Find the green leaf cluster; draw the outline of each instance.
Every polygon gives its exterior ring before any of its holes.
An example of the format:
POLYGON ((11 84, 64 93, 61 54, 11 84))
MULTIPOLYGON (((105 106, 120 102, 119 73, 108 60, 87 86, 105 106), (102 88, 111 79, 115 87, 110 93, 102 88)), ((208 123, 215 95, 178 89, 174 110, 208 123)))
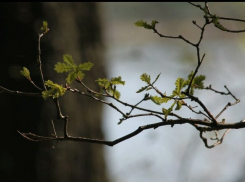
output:
MULTIPOLYGON (((99 83, 98 84, 102 89, 101 88, 100 92, 102 95, 103 91, 106 91, 111 95, 117 99, 119 99, 121 95, 119 91, 117 90, 116 89, 116 85, 125 85, 125 81, 122 81, 122 80, 121 76, 117 77, 110 78, 112 79, 110 80, 109 80, 105 78, 102 79, 100 78, 95 81, 99 83)), ((97 96, 99 96, 98 94, 97 96)))
MULTIPOLYGON (((194 95, 194 89, 202 89, 204 88, 204 84, 203 82, 206 78, 206 76, 204 75, 198 75, 200 76, 196 76, 193 80, 190 88, 191 89, 190 92, 191 95, 194 95)), ((194 73, 193 71, 189 74, 188 79, 187 81, 186 79, 186 85, 190 85, 189 84, 194 73)))
POLYGON ((155 29, 156 24, 159 23, 158 21, 154 20, 152 20, 151 24, 149 24, 145 21, 141 20, 137 20, 139 21, 135 22, 135 25, 139 27, 143 27, 147 29, 155 29))
POLYGON ((48 32, 49 30, 48 26, 48 22, 47 21, 43 21, 43 27, 42 25, 41 29, 44 34, 48 32))
POLYGON ((52 88, 50 89, 42 92, 42 97, 45 99, 49 98, 47 97, 57 98, 61 96, 66 92, 66 88, 65 88, 58 84, 54 83, 50 80, 46 81, 45 80, 45 84, 46 86, 52 88))
POLYGON ((31 80, 30 74, 29 70, 25 67, 22 68, 24 69, 20 71, 21 75, 22 75, 28 79, 29 80, 31 80))
MULTIPOLYGON (((165 92, 162 96, 163 97, 155 96, 150 96, 150 100, 155 103, 155 104, 160 105, 163 103, 166 103, 172 99, 174 99, 174 101, 170 108, 167 109, 163 108, 162 110, 165 116, 165 119, 171 113, 175 105, 176 105, 175 110, 180 110, 184 102, 182 99, 186 97, 186 95, 182 93, 183 88, 184 88, 190 84, 191 79, 193 76, 194 72, 193 71, 188 75, 188 79, 186 80, 183 78, 177 78, 175 82, 175 88, 172 92, 172 95, 168 96, 167 97, 165 92)), ((203 89, 204 87, 204 85, 203 81, 204 81, 206 77, 203 75, 198 75, 200 76, 196 76, 193 80, 190 87, 190 95, 193 95, 194 93, 194 89, 203 89)), ((146 91, 149 90, 153 88, 153 84, 157 81, 160 75, 161 74, 158 75, 153 83, 151 83, 151 77, 145 73, 143 73, 140 77, 142 81, 146 82, 148 84, 144 87, 143 87, 136 92, 137 93, 139 93, 146 90, 146 91)))
POLYGON ((76 79, 82 80, 83 79, 85 75, 82 71, 87 71, 91 69, 93 65, 93 63, 89 62, 77 65, 75 64, 73 59, 71 55, 67 54, 63 55, 63 62, 58 62, 55 66, 54 70, 58 72, 58 73, 69 72, 69 73, 66 79, 67 83, 71 83, 76 79))

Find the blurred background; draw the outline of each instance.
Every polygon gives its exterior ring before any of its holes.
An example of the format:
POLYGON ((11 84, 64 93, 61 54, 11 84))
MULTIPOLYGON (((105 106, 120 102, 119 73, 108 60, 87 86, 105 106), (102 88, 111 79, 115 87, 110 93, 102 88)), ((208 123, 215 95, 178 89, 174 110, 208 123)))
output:
MULTIPOLYGON (((142 73, 150 74, 153 80, 160 72, 160 77, 156 84, 158 89, 170 95, 175 87, 174 81, 179 77, 187 78, 190 72, 196 68, 196 49, 179 40, 161 38, 149 30, 135 26, 133 23, 141 19, 148 22, 158 20, 157 29, 163 35, 176 36, 180 35, 193 42, 197 42, 201 31, 191 23, 194 19, 200 27, 204 22, 202 11, 187 3, 108 3, 0 3, 0 34, 0 39, 2 60, 0 85, 13 90, 38 92, 19 73, 23 66, 27 67, 31 71, 32 79, 41 86, 38 68, 36 62, 37 50, 37 35, 44 20, 48 21, 51 31, 42 38, 42 58, 45 77, 63 85, 65 76, 54 72, 53 68, 56 62, 62 61, 62 54, 71 54, 76 63, 91 61, 95 64, 91 72, 86 74, 84 82, 94 89, 98 89, 94 80, 98 78, 122 76, 122 80, 126 81, 126 85, 116 87, 121 93, 121 100, 129 103, 135 104, 141 100, 145 93, 134 93, 145 84, 139 79, 142 73)), ((48 136, 52 131, 50 119, 54 119, 58 135, 62 135, 62 123, 56 119, 56 112, 53 107, 51 98, 45 102, 40 98, 33 99, 1 94, 0 108, 2 112, 1 124, 0 178, 9 181, 77 181, 146 182, 151 181, 158 182, 162 181, 175 182, 183 181, 196 182, 208 181, 241 182, 245 180, 244 172, 245 168, 244 145, 244 130, 233 130, 228 133, 222 144, 212 149, 207 149, 199 137, 199 132, 189 125, 169 126, 145 131, 133 138, 112 147, 72 142, 61 142, 57 145, 52 142, 36 143, 25 140, 17 134, 16 130, 35 133, 48 136)), ((225 118, 227 122, 237 122, 244 119, 244 88, 243 82, 244 72, 244 34, 234 34, 220 31, 210 24, 206 29, 201 46, 201 54, 207 53, 198 74, 206 75, 205 86, 212 84, 213 88, 225 92, 225 84, 237 98, 241 99, 241 103, 227 109, 220 119, 225 118)), ((136 118, 124 121, 121 125, 117 124, 121 115, 109 107, 97 103, 85 98, 69 93, 64 97, 60 98, 63 113, 69 115, 70 123, 69 131, 71 135, 114 140, 135 130, 142 125, 159 122, 155 117, 136 118)), ((228 102, 234 102, 233 97, 217 95, 211 92, 198 90, 194 93, 204 102, 214 115, 218 114, 228 102)), ((226 17, 243 19, 245 3, 211 3, 209 5, 211 13, 226 17)), ((233 30, 245 29, 244 23, 228 21, 220 21, 223 26, 233 30)), ((175 112, 184 117, 198 118, 203 119, 201 115, 195 115, 187 109, 175 112)), ((162 107, 168 108, 168 105, 157 106, 149 101, 140 106, 161 111, 162 107)), ((128 107, 113 103, 125 112, 131 111, 128 107)), ((70 85, 82 90, 81 86, 74 84, 70 85)), ((214 135, 210 133, 206 133, 207 138, 214 135)), ((149 91, 153 96, 157 94, 149 91)))

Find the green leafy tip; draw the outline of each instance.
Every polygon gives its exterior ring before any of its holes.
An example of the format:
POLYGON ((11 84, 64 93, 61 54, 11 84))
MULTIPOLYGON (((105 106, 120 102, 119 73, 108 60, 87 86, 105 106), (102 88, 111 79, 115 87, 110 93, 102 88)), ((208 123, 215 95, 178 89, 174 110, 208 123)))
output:
MULTIPOLYGON (((204 87, 204 83, 203 83, 206 78, 206 76, 204 75, 198 75, 200 76, 196 76, 193 80, 190 89, 191 87, 190 94, 193 95, 194 93, 194 89, 203 89, 204 87)), ((185 85, 189 85, 189 84, 194 73, 193 70, 189 75, 188 77, 188 81, 187 79, 185 85)))
POLYGON ((137 20, 139 21, 135 22, 135 25, 139 27, 143 27, 147 29, 154 29, 156 24, 159 23, 158 21, 154 20, 152 20, 151 24, 149 24, 146 22, 142 20, 137 20))
POLYGON ((161 73, 159 74, 158 75, 152 84, 150 82, 151 80, 150 75, 148 75, 145 73, 140 76, 141 80, 147 83, 148 83, 148 85, 144 87, 143 87, 136 92, 137 93, 139 93, 145 90, 147 91, 153 88, 152 87, 151 85, 150 87, 150 83, 152 85, 157 81, 160 76, 161 73))
POLYGON ((170 99, 171 101, 171 98, 163 97, 164 98, 156 96, 151 96, 150 98, 155 104, 160 105, 163 103, 167 103, 170 99))
POLYGON ((120 75, 119 77, 117 77, 111 78, 110 82, 109 80, 105 78, 102 79, 100 78, 95 81, 99 83, 98 84, 102 89, 100 91, 101 95, 103 92, 103 90, 108 92, 111 95, 117 99, 119 99, 121 95, 119 91, 116 90, 116 85, 124 85, 125 83, 125 81, 120 80, 122 79, 120 75))
POLYGON ((29 80, 31 80, 30 74, 29 70, 25 67, 22 68, 24 69, 20 71, 21 75, 22 75, 28 79, 29 80))
POLYGON ((145 73, 143 73, 140 77, 142 81, 146 82, 148 84, 152 84, 150 82, 151 80, 150 75, 148 75, 145 73))
POLYGON ((177 102, 174 102, 169 109, 162 108, 162 111, 165 116, 165 120, 167 120, 167 116, 172 112, 173 108, 176 103, 177 102))
POLYGON ((137 93, 139 93, 147 89, 152 89, 151 88, 152 87, 146 86, 144 87, 143 87, 136 92, 137 93), (149 87, 149 88, 148 88, 148 87, 149 87))
POLYGON ((67 54, 66 54, 64 55, 63 56, 63 61, 65 62, 58 62, 55 66, 54 70, 58 72, 58 73, 69 72, 70 72, 67 77, 66 80, 69 84, 75 80, 76 79, 82 80, 83 79, 85 75, 82 71, 87 71, 91 69, 93 65, 93 63, 89 62, 81 64, 80 64, 77 66, 74 62, 71 55, 67 54))
POLYGON ((185 96, 182 94, 181 93, 182 88, 186 85, 186 81, 182 78, 177 78, 176 82, 175 83, 176 87, 172 94, 175 96, 178 96, 182 98, 185 96))
POLYGON ((52 88, 50 89, 42 92, 42 97, 45 99, 49 98, 47 97, 57 98, 61 96, 66 92, 66 88, 63 88, 62 85, 57 85, 59 84, 54 83, 50 80, 46 81, 45 80, 45 84, 46 86, 52 88))
POLYGON ((48 22, 47 21, 43 21, 43 27, 42 25, 41 29, 44 35, 46 33, 50 30, 48 27, 48 22))

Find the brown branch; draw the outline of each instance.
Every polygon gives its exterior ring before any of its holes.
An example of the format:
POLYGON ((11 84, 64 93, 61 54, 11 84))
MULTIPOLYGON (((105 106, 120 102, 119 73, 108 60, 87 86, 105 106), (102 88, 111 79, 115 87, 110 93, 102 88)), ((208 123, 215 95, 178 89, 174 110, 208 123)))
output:
POLYGON ((227 129, 221 138, 220 140, 217 135, 216 133, 216 140, 218 141, 211 145, 208 145, 208 142, 207 137, 206 139, 203 135, 203 131, 200 131, 200 137, 203 141, 206 147, 209 148, 213 148, 218 145, 220 145, 223 141, 223 140, 226 135, 231 129, 227 129))
POLYGON ((215 118, 216 119, 230 106, 232 106, 240 102, 240 100, 238 100, 233 103, 229 103, 231 102, 227 103, 227 104, 215 118))
POLYGON ((202 10, 203 12, 204 9, 199 5, 193 4, 195 3, 187 2, 190 4, 202 10))
POLYGON ((227 87, 226 85, 224 86, 228 92, 228 94, 229 94, 238 102, 240 102, 240 100, 235 97, 230 91, 227 87))
POLYGON ((183 37, 182 35, 176 36, 167 36, 160 34, 153 26, 153 29, 154 33, 158 34, 160 37, 165 38, 180 39, 181 39, 187 43, 193 45, 191 46, 195 46, 195 44, 194 44, 188 40, 183 37))
POLYGON ((193 100, 199 104, 211 119, 214 124, 215 124, 219 123, 217 121, 211 113, 206 107, 199 99, 200 98, 190 95, 188 95, 190 94, 186 92, 182 92, 186 95, 187 95, 193 100))
POLYGON ((218 123, 218 125, 217 126, 213 126, 213 124, 204 120, 181 118, 183 119, 171 120, 171 119, 166 122, 160 122, 152 124, 141 126, 137 129, 134 131, 124 136, 112 141, 108 141, 96 139, 87 138, 83 137, 75 137, 67 135, 66 137, 46 137, 30 133, 23 133, 18 131, 21 135, 29 140, 34 141, 46 141, 50 140, 65 141, 73 141, 84 142, 102 144, 110 146, 114 146, 115 145, 131 138, 137 135, 143 131, 149 129, 155 129, 159 127, 167 125, 186 124, 190 124, 200 131, 200 136, 201 138, 204 142, 206 147, 208 148, 212 148, 219 144, 221 144, 225 136, 230 129, 232 129, 245 128, 245 122, 241 122, 232 124, 226 124, 218 123), (203 136, 203 132, 208 131, 221 130, 224 129, 228 129, 223 135, 221 139, 211 146, 210 147, 207 143, 207 139, 203 136), (209 127, 200 127, 197 125, 203 125, 209 127))

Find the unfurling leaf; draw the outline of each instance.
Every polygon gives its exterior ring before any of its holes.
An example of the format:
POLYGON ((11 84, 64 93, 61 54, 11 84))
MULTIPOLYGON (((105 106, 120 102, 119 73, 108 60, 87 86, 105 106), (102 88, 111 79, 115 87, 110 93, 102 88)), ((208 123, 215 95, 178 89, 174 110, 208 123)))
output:
POLYGON ((49 30, 48 26, 48 22, 47 21, 43 21, 43 27, 42 25, 41 29, 44 34, 48 32, 49 30))
POLYGON ((156 96, 151 96, 150 98, 155 104, 160 105, 163 103, 167 103, 170 99, 171 101, 171 98, 162 97, 164 98, 156 96))
POLYGON ((202 82, 206 79, 205 75, 198 75, 200 76, 196 76, 194 79, 194 84, 193 84, 195 88, 199 89, 203 89, 204 87, 204 83, 202 82))
POLYGON ((176 87, 174 91, 173 90, 173 95, 177 96, 181 96, 181 92, 180 92, 182 88, 183 88, 185 84, 185 80, 182 78, 177 78, 176 82, 175 83, 176 87))
POLYGON ((30 74, 29 70, 25 67, 22 68, 24 69, 20 71, 21 75, 22 75, 28 79, 29 80, 31 80, 30 74))
POLYGON ((152 20, 151 26, 154 28, 155 28, 155 25, 160 22, 156 21, 157 20, 152 20))
POLYGON ((150 76, 151 75, 148 75, 145 73, 140 76, 141 80, 149 84, 150 84, 151 79, 150 76))
POLYGON ((119 84, 124 85, 125 83, 126 82, 121 80, 121 76, 117 77, 111 78, 111 84, 114 85, 119 84))
POLYGON ((45 81, 45 85, 50 88, 52 88, 46 91, 43 91, 42 93, 42 97, 45 99, 49 98, 47 97, 57 98, 61 96, 66 92, 66 88, 62 87, 62 86, 52 82, 51 80, 47 80, 49 81, 45 81))
POLYGON ((108 88, 110 84, 109 85, 109 80, 105 78, 103 79, 100 78, 94 81, 98 82, 98 85, 106 89, 108 88))
MULTIPOLYGON (((202 89, 204 88, 204 84, 203 82, 206 78, 206 76, 204 75, 198 75, 200 76, 196 76, 193 80, 190 89, 191 87, 190 92, 190 94, 193 95, 194 93, 194 89, 202 89)), ((188 78, 189 79, 185 81, 184 86, 189 85, 192 77, 193 77, 194 72, 193 71, 189 74, 188 78)))
POLYGON ((149 86, 144 86, 146 87, 143 87, 136 92, 137 93, 139 93, 147 89, 148 87, 149 86))
POLYGON ((162 111, 165 117, 165 120, 167 120, 167 116, 172 112, 168 109, 162 108, 162 111))
POLYGON ((184 101, 177 101, 177 103, 176 101, 177 105, 175 109, 176 110, 180 110, 182 106, 182 102, 184 101))
MULTIPOLYGON (((135 22, 135 25, 141 27, 143 27, 147 29, 153 29, 153 26, 142 20, 138 20, 140 21, 135 22)), ((155 21, 155 23, 154 26, 156 23, 155 21)))
POLYGON ((119 99, 121 95, 119 91, 115 90, 116 91, 112 93, 116 99, 119 99))

